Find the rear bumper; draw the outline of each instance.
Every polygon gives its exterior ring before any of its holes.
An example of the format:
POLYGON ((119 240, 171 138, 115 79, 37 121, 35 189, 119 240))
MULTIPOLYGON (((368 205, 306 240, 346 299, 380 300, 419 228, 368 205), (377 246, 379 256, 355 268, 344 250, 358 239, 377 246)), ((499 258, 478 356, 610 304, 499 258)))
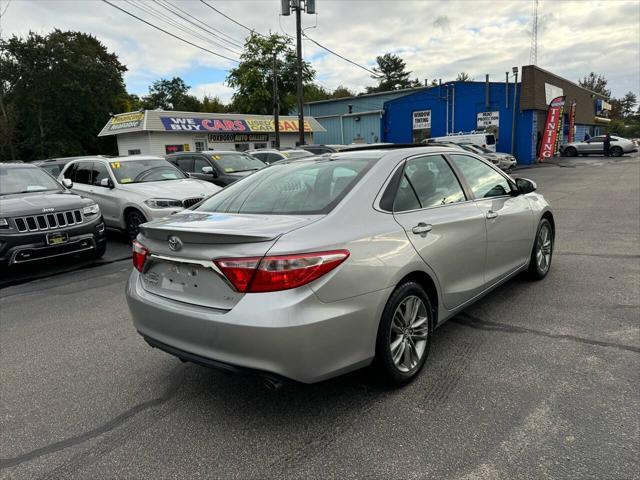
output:
POLYGON ((245 294, 232 310, 225 311, 178 302, 148 292, 143 288, 138 272, 133 270, 127 286, 126 296, 136 329, 150 344, 181 358, 211 367, 247 371, 260 375, 282 377, 304 383, 318 382, 368 365, 373 360, 379 319, 390 290, 384 290, 332 303, 321 303, 310 288, 305 287, 273 293, 245 294))

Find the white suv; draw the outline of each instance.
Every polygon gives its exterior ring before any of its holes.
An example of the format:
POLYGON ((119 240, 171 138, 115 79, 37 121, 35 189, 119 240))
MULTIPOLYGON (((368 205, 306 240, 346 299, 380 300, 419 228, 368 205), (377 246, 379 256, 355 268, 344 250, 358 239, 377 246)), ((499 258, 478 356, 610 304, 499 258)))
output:
POLYGON ((85 197, 92 199, 99 205, 104 217, 105 224, 110 227, 126 231, 132 240, 137 236, 139 225, 153 219, 161 218, 199 203, 203 199, 222 189, 211 183, 189 178, 177 168, 162 158, 136 155, 128 157, 110 158, 90 157, 77 159, 67 164, 60 174, 59 179, 67 178, 73 182, 72 191, 85 197))

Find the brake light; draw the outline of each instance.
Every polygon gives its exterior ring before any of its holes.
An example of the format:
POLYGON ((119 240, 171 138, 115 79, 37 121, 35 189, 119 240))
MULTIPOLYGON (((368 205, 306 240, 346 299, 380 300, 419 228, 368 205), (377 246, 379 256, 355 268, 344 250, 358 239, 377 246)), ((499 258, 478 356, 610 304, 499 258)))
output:
POLYGON ((347 259, 350 254, 346 249, 333 251, 271 256, 229 259, 218 259, 214 261, 223 273, 240 293, 249 293, 270 292, 296 288, 314 281, 335 268, 347 259))
POLYGON ((148 249, 138 241, 134 240, 132 244, 132 252, 133 266, 140 272, 142 272, 146 260, 150 253, 148 249))

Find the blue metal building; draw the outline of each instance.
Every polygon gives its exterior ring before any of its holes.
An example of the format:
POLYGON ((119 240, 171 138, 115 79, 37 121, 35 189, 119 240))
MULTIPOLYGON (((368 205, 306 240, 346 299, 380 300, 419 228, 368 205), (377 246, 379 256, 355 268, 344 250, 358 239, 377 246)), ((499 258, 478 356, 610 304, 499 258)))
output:
POLYGON ((535 155, 537 125, 532 111, 521 111, 519 107, 520 97, 520 84, 491 82, 452 82, 388 101, 384 105, 384 114, 382 118, 382 142, 407 143, 418 142, 426 138, 443 136, 460 132, 468 132, 486 129, 495 133, 497 139, 496 150, 502 152, 511 152, 513 115, 515 111, 515 136, 514 140, 515 154, 520 163, 530 163, 535 155), (416 122, 416 117, 428 115, 431 122, 416 122), (514 109, 514 88, 516 96, 514 109))
POLYGON ((352 97, 319 101, 306 103, 304 107, 304 114, 315 118, 327 131, 314 133, 314 142, 322 144, 376 143, 382 141, 381 120, 385 102, 391 100, 426 89, 426 87, 418 87, 409 89, 361 95, 352 97))

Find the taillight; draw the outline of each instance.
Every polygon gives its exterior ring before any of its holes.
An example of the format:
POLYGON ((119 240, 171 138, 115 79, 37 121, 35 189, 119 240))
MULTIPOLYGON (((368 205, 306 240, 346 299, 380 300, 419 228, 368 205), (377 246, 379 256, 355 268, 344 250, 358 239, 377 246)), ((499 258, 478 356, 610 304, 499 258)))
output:
POLYGON ((347 259, 350 254, 346 249, 333 251, 271 256, 227 259, 218 259, 214 261, 223 273, 239 292, 248 293, 269 292, 296 288, 309 283, 317 279, 335 268, 347 259))
POLYGON ((139 241, 134 240, 132 244, 132 252, 133 266, 140 272, 142 272, 146 260, 150 252, 145 246, 138 242, 139 241))

